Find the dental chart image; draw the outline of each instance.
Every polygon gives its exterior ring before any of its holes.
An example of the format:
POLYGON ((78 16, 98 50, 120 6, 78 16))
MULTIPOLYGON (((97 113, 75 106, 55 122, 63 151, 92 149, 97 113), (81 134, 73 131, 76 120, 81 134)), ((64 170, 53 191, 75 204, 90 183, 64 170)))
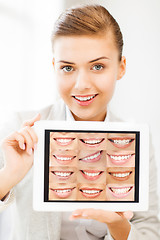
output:
POLYGON ((93 202, 138 202, 139 198, 139 172, 138 168, 139 164, 139 135, 137 132, 117 131, 98 131, 75 131, 45 130, 45 159, 44 182, 44 202, 70 201, 93 202))

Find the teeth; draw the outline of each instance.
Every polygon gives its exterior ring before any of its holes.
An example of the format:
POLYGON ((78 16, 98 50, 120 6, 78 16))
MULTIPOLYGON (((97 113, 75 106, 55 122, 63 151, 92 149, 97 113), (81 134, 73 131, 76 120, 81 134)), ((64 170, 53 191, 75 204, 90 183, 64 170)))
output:
POLYGON ((114 188, 110 187, 110 188, 112 191, 113 192, 117 194, 121 194, 126 193, 130 191, 132 187, 120 188, 114 188))
POLYGON ((67 177, 71 175, 73 173, 71 172, 59 172, 55 171, 54 174, 57 176, 63 177, 67 177))
POLYGON ((62 193, 71 192, 71 189, 65 189, 61 190, 53 190, 58 193, 62 193))
POLYGON ((55 140, 61 143, 67 143, 73 140, 70 138, 71 139, 67 138, 69 139, 62 138, 58 138, 55 140))
POLYGON ((95 95, 87 97, 80 97, 74 96, 74 98, 80 101, 88 101, 95 97, 95 95))
POLYGON ((64 160, 68 161, 66 160, 71 160, 73 158, 71 157, 64 157, 54 156, 59 160, 66 161, 64 160))
POLYGON ((129 144, 131 140, 127 139, 128 140, 123 139, 125 140, 114 140, 112 141, 116 144, 123 145, 129 144))
POLYGON ((97 144, 101 142, 103 140, 101 139, 99 140, 82 140, 87 144, 97 144))
POLYGON ((101 173, 99 172, 95 173, 91 173, 84 171, 83 171, 85 175, 90 176, 92 177, 97 176, 101 173))
POLYGON ((121 177, 122 178, 130 175, 130 172, 126 173, 113 173, 111 174, 115 177, 121 177))
POLYGON ((84 193, 91 194, 95 194, 100 192, 100 190, 80 190, 84 193))
POLYGON ((83 160, 90 160, 96 158, 100 155, 100 152, 96 153, 96 154, 83 158, 83 160))
POLYGON ((120 156, 110 155, 110 158, 116 160, 117 161, 126 160, 130 158, 131 156, 131 154, 123 156, 120 156))

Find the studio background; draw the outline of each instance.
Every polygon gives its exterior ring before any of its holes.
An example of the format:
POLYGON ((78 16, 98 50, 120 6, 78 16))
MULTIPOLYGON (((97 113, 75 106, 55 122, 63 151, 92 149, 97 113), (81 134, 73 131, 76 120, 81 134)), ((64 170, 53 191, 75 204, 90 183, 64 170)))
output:
MULTIPOLYGON (((54 76, 52 64, 52 54, 50 38, 54 22, 62 10, 78 3, 98 3, 104 5, 111 13, 120 25, 124 39, 124 50, 123 54, 127 59, 127 71, 123 79, 117 82, 116 90, 113 99, 110 104, 110 107, 114 113, 124 120, 141 123, 148 123, 150 128, 158 170, 158 191, 160 195, 160 169, 159 152, 160 142, 159 138, 160 134, 160 93, 160 73, 159 75, 160 62, 159 58, 160 54, 160 1, 158 0, 134 0, 129 1, 125 0, 92 0, 88 1, 82 0, 58 0, 60 1, 49 0, 45 1, 39 0, 0 0, 0 31, 1 35, 0 40, 0 87, 1 91, 0 98, 0 109, 1 113, 0 126, 3 127, 3 122, 7 119, 11 112, 16 111, 36 109, 40 109, 54 102, 57 96, 54 76)), ((0 239, 8 240, 9 232, 9 219, 6 213, 0 214, 0 239), (6 233, 4 226, 7 226, 6 233)))

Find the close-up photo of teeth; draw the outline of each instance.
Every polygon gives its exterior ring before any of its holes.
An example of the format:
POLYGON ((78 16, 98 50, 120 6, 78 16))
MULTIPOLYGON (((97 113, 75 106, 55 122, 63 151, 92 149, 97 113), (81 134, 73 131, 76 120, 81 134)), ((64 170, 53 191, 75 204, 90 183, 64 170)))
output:
POLYGON ((117 148, 122 149, 133 150, 134 152, 135 148, 135 136, 137 135, 133 134, 117 134, 109 133, 107 136, 107 149, 112 149, 117 148))
POLYGON ((77 191, 76 184, 74 183, 68 183, 66 184, 61 183, 57 184, 51 184, 49 187, 49 200, 76 200, 77 191))
POLYGON ((55 149, 61 149, 72 150, 77 149, 77 138, 76 134, 72 133, 62 132, 54 132, 50 133, 50 142, 52 150, 55 149))
POLYGON ((106 196, 108 201, 134 201, 134 184, 132 184, 124 183, 123 185, 121 184, 117 185, 119 184, 107 184, 106 189, 106 196))
POLYGON ((70 166, 77 166, 78 160, 77 156, 78 152, 79 151, 69 150, 53 150, 52 152, 51 150, 50 157, 50 166, 64 165, 67 166, 67 165, 70 166))
POLYGON ((117 151, 119 152, 115 151, 117 152, 107 152, 107 167, 121 166, 126 167, 135 167, 135 153, 130 151, 117 151))
POLYGON ((110 167, 108 168, 107 169, 107 184, 110 183, 114 183, 121 182, 121 181, 126 183, 130 183, 134 184, 135 180, 135 168, 133 167, 110 167))
POLYGON ((73 167, 50 167, 49 170, 49 184, 56 183, 65 182, 63 183, 68 182, 74 182, 75 184, 77 177, 77 168, 73 167))
POLYGON ((100 133, 93 133, 87 132, 89 133, 80 133, 78 134, 79 140, 78 145, 80 150, 87 149, 97 149, 106 150, 107 146, 106 141, 106 134, 100 133))
POLYGON ((79 151, 79 160, 78 164, 79 168, 83 166, 87 166, 88 164, 88 166, 99 167, 105 167, 106 165, 106 151, 102 150, 94 151, 96 150, 84 150, 82 151, 83 150, 79 151))
POLYGON ((88 201, 86 200, 91 201, 105 201, 106 199, 106 195, 105 184, 78 184, 77 193, 77 200, 88 201))
POLYGON ((94 182, 99 183, 104 183, 105 185, 106 179, 106 170, 105 168, 97 169, 98 168, 94 169, 84 168, 85 169, 80 169, 77 174, 77 182, 82 183, 94 182))

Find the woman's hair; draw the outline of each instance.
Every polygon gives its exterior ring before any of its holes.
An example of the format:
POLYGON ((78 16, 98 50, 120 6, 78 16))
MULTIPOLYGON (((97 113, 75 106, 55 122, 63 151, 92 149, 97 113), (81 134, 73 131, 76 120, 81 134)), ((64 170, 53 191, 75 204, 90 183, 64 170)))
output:
POLYGON ((119 58, 121 61, 123 46, 123 37, 119 26, 115 19, 112 16, 108 11, 107 9, 100 5, 84 5, 79 7, 70 8, 63 12, 57 20, 55 24, 51 39, 52 43, 52 45, 54 45, 54 41, 59 37, 66 36, 88 36, 101 35, 103 36, 105 32, 112 31, 116 46, 119 52, 119 58))

